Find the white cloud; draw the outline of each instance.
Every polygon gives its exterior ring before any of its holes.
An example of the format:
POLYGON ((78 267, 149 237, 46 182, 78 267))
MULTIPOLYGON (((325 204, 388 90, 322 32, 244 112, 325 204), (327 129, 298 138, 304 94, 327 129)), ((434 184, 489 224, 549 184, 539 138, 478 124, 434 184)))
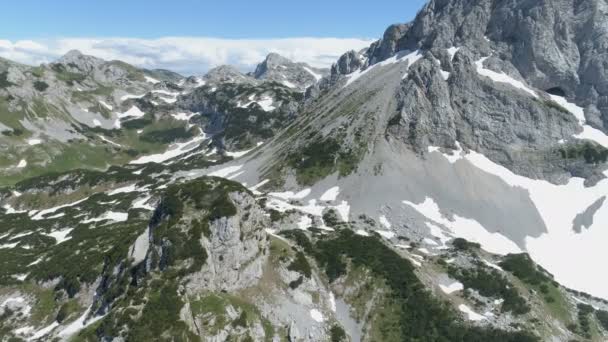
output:
POLYGON ((52 61, 73 49, 108 60, 121 60, 131 64, 147 68, 163 68, 173 70, 186 75, 203 73, 213 67, 224 64, 230 64, 246 71, 250 70, 270 52, 276 52, 295 61, 305 62, 317 67, 329 67, 342 54, 350 49, 358 50, 367 46, 373 41, 368 39, 330 38, 244 39, 227 39, 192 37, 166 37, 155 39, 111 38, 69 38, 38 40, 22 40, 18 41, 0 40, 0 56, 12 60, 26 64, 35 65, 52 61))

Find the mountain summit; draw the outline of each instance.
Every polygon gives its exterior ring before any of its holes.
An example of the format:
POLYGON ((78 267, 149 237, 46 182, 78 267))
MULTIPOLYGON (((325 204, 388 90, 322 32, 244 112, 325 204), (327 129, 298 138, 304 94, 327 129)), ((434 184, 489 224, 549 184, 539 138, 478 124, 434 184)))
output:
POLYGON ((296 63, 276 53, 270 53, 262 63, 258 64, 252 76, 257 79, 273 81, 283 84, 291 88, 295 88, 303 90, 319 81, 324 76, 328 74, 328 70, 324 69, 320 69, 312 67, 305 63, 296 63))

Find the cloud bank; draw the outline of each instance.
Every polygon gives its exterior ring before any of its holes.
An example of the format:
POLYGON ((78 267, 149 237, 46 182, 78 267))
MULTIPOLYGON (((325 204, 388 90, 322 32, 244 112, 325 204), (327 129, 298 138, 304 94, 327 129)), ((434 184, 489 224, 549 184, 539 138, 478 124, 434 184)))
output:
POLYGON ((162 68, 178 72, 184 75, 194 75, 203 74, 209 69, 219 65, 228 64, 235 66, 244 71, 250 71, 271 52, 278 53, 294 61, 305 62, 316 67, 329 67, 340 55, 349 50, 359 50, 369 45, 373 41, 368 39, 332 38, 296 38, 274 39, 230 39, 187 37, 166 37, 155 39, 111 38, 69 38, 38 40, 25 40, 13 41, 0 39, 0 56, 18 62, 31 65, 52 62, 70 50, 76 49, 84 53, 108 60, 121 60, 131 64, 146 68, 162 68))

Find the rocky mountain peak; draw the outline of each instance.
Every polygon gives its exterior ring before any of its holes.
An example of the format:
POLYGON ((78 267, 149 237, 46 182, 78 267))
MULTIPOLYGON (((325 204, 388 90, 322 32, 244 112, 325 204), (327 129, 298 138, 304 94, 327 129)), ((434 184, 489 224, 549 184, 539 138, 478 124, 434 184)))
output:
POLYGON ((288 59, 276 53, 269 53, 265 59, 262 63, 258 64, 253 74, 254 78, 262 78, 265 74, 271 70, 282 67, 287 67, 293 65, 294 63, 288 59))
POLYGON ((89 71, 99 66, 105 62, 104 60, 96 57, 84 54, 78 50, 70 50, 64 55, 55 62, 66 66, 79 69, 82 71, 89 71))
POLYGON ((270 53, 262 63, 258 64, 254 72, 249 75, 257 79, 273 81, 280 83, 288 87, 303 90, 319 81, 324 76, 328 74, 328 69, 323 69, 315 68, 305 63, 296 63, 276 53, 270 53))
POLYGON ((210 69, 204 77, 205 81, 212 83, 217 82, 222 82, 239 83, 248 81, 248 77, 242 73, 236 68, 232 66, 226 65, 223 65, 210 69))

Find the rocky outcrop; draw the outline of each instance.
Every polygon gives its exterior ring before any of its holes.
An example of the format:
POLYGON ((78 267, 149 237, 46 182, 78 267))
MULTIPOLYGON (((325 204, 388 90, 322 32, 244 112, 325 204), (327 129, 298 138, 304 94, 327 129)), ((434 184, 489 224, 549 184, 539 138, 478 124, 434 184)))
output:
POLYGON ((201 271, 193 275, 187 286, 188 290, 192 292, 204 290, 233 292, 237 290, 251 286, 258 281, 262 274, 262 268, 266 261, 268 244, 266 233, 263 228, 269 224, 267 218, 255 202, 254 198, 245 193, 233 192, 229 196, 237 208, 236 215, 229 217, 222 217, 215 220, 210 224, 211 237, 202 240, 202 244, 208 254, 207 261, 201 271))

